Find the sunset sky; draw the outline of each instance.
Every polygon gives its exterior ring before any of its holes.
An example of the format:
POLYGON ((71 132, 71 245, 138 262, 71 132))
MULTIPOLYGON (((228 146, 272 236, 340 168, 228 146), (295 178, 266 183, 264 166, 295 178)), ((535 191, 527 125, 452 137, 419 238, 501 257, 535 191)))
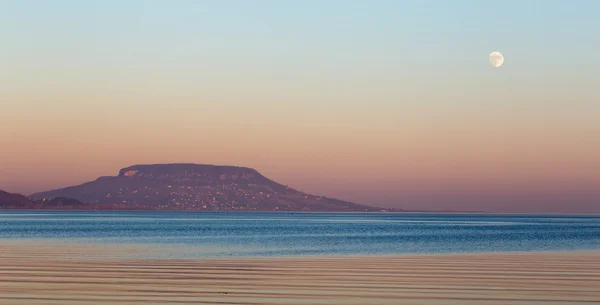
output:
POLYGON ((270 178, 304 191, 374 205, 412 209, 477 210, 512 212, 600 212, 600 1, 93 1, 16 1, 0 1, 0 189, 28 194, 117 174, 119 169, 133 164, 181 162, 249 166, 270 178), (505 64, 493 69, 487 55, 497 50, 505 55, 505 64))

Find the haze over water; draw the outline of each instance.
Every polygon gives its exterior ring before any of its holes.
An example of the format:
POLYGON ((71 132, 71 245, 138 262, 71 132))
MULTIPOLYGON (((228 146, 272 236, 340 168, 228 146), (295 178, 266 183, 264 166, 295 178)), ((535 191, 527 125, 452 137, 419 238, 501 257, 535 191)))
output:
POLYGON ((447 214, 390 214, 332 213, 195 213, 161 212, 48 212, 2 211, 0 215, 0 242, 50 243, 58 247, 63 243, 138 245, 152 250, 136 254, 145 257, 208 257, 233 256, 377 255, 385 254, 532 251, 574 251, 600 249, 600 216, 516 215, 447 214))

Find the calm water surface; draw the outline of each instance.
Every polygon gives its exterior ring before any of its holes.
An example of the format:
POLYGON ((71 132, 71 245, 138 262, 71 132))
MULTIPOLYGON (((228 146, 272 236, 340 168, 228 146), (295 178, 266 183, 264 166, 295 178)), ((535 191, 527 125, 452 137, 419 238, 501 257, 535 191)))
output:
POLYGON ((418 253, 496 252, 507 251, 576 251, 600 249, 600 216, 436 214, 362 214, 336 213, 206 213, 160 212, 57 212, 1 211, 0 216, 0 249, 3 241, 13 240, 34 241, 39 240, 72 243, 142 244, 156 246, 167 250, 169 256, 201 257, 212 256, 287 256, 310 255, 368 255, 418 253))

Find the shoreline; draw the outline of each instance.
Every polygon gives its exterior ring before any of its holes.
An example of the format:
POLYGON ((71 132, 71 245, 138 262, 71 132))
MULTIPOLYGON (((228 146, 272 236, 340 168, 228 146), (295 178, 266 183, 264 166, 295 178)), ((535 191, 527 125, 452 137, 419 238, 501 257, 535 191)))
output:
POLYGON ((275 210, 257 211, 239 211, 233 210, 229 211, 181 210, 147 209, 0 209, 0 214, 2 211, 17 212, 31 211, 36 212, 155 212, 159 213, 163 212, 170 213, 196 213, 200 214, 205 213, 222 213, 243 214, 262 213, 285 214, 381 214, 426 215, 430 214, 435 215, 470 215, 493 216, 562 216, 593 217, 600 217, 600 213, 524 213, 472 211, 413 211, 409 210, 391 211, 282 211, 275 210))
MULTIPOLYGON (((70 248, 70 253, 76 252, 86 256, 94 256, 99 255, 106 259, 110 259, 110 254, 115 254, 121 259, 126 255, 138 254, 128 259, 153 260, 263 260, 326 259, 352 259, 356 258, 367 259, 372 258, 376 259, 401 257, 472 256, 521 255, 570 254, 600 254, 600 249, 558 249, 525 251, 521 250, 509 251, 449 252, 415 252, 393 253, 373 253, 327 254, 281 255, 218 255, 200 254, 185 256, 181 256, 190 253, 211 253, 202 251, 212 250, 212 253, 223 253, 228 248, 211 248, 200 246, 186 246, 178 244, 124 243, 101 243, 79 242, 66 240, 44 239, 0 238, 0 248, 13 248, 28 252, 38 247, 57 249, 64 247, 70 248)), ((87 257, 77 257, 88 261, 87 257)))
POLYGON ((115 255, 81 260, 77 256, 100 252, 124 253, 142 250, 134 246, 106 247, 8 244, 0 241, 0 298, 0 304, 102 304, 106 305, 129 304, 207 304, 268 305, 293 304, 338 305, 354 304, 377 305, 416 304, 441 305, 453 304, 482 305, 594 304, 600 297, 600 251, 582 252, 546 252, 394 255, 390 256, 262 257, 167 259, 120 258, 115 255))

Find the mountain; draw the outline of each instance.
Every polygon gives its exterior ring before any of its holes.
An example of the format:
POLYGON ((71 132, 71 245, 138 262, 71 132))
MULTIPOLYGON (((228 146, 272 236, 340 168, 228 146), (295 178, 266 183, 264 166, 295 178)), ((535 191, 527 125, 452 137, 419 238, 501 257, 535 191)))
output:
POLYGON ((45 198, 36 201, 40 206, 41 209, 91 209, 94 207, 88 203, 84 203, 76 199, 63 197, 57 197, 49 200, 45 198))
POLYGON ((0 209, 88 209, 93 208, 89 205, 81 202, 75 199, 61 197, 49 199, 43 199, 36 201, 31 200, 23 195, 20 194, 10 193, 0 190, 0 209))
POLYGON ((172 210, 231 211, 382 211, 382 209, 330 198, 307 194, 268 179, 254 169, 243 167, 190 164, 157 164, 153 165, 136 165, 121 169, 117 176, 100 177, 94 181, 75 186, 34 194, 30 196, 38 200, 46 198, 67 197, 90 203, 97 208, 172 210))
POLYGON ((35 203, 26 197, 20 194, 10 193, 0 190, 0 209, 28 209, 35 208, 35 203))

